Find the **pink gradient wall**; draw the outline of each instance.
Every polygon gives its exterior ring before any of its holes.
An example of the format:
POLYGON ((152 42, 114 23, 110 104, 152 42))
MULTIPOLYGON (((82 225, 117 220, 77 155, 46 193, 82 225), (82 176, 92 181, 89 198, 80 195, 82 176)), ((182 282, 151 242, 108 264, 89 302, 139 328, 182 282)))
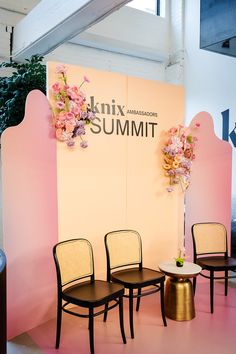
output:
POLYGON ((2 169, 3 211, 3 226, 4 248, 7 258, 7 305, 8 327, 8 338, 11 338, 38 325, 55 315, 56 278, 52 255, 52 247, 57 241, 57 202, 56 179, 56 143, 50 132, 50 120, 51 114, 47 98, 39 91, 35 90, 29 94, 26 103, 25 118, 21 124, 7 129, 2 136, 2 169))
POLYGON ((192 224, 199 222, 206 222, 210 221, 223 223, 226 227, 228 232, 228 246, 230 246, 231 203, 232 154, 232 148, 229 143, 220 139, 215 135, 212 117, 206 112, 199 112, 193 119, 190 125, 193 127, 197 121, 201 124, 200 128, 193 130, 193 133, 198 139, 196 150, 196 159, 193 163, 191 177, 191 183, 186 195, 186 206, 185 223, 186 245, 188 257, 192 257, 192 243, 191 228, 192 224))

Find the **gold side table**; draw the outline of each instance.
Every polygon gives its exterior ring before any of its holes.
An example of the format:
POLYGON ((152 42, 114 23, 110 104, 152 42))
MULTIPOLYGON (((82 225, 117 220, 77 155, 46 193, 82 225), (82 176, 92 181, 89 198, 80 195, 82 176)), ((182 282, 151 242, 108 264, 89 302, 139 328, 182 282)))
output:
POLYGON ((192 283, 189 279, 197 276, 201 271, 201 267, 196 264, 189 262, 184 263, 183 267, 177 267, 174 260, 167 262, 163 262, 159 264, 159 269, 169 277, 166 282, 165 289, 165 313, 168 318, 178 321, 184 321, 193 319, 195 316, 194 295, 193 292, 192 283))

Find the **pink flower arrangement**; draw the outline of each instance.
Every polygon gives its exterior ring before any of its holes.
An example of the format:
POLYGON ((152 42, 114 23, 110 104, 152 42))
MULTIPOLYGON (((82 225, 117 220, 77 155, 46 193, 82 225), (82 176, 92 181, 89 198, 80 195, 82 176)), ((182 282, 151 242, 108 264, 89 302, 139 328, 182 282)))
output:
MULTIPOLYGON (((163 168, 165 172, 165 176, 169 178, 169 185, 167 188, 168 193, 173 191, 173 186, 180 183, 183 191, 187 189, 190 183, 190 175, 192 163, 195 158, 194 149, 197 138, 192 135, 189 131, 190 130, 180 125, 177 127, 173 127, 167 132, 168 136, 168 139, 162 151, 164 155, 164 161, 163 168)), ((195 126, 196 128, 200 127, 200 123, 196 123, 195 126)))
POLYGON ((89 78, 85 75, 80 86, 72 86, 68 85, 66 72, 68 71, 64 64, 56 67, 56 72, 59 80, 52 85, 51 90, 53 101, 53 118, 52 122, 55 129, 56 138, 60 141, 66 142, 68 147, 74 147, 76 138, 79 137, 81 141, 80 146, 85 149, 89 144, 82 138, 86 133, 86 126, 92 122, 95 118, 95 112, 92 111, 90 107, 86 102, 86 96, 81 90, 82 84, 90 82, 89 78))

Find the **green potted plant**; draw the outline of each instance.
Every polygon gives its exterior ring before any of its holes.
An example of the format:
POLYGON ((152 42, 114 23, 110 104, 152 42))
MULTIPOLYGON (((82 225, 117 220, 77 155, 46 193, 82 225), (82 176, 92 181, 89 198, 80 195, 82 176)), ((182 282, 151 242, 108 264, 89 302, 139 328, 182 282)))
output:
POLYGON ((30 59, 26 59, 24 63, 10 62, 4 62, 0 64, 0 68, 12 68, 13 70, 12 75, 8 77, 0 77, 0 136, 7 127, 17 125, 23 120, 25 112, 25 104, 26 98, 29 92, 34 89, 38 89, 45 93, 46 93, 46 67, 42 63, 43 57, 38 55, 33 55, 30 59))
POLYGON ((177 268, 178 267, 183 267, 184 263, 184 258, 178 257, 176 258, 175 259, 177 268))
POLYGON ((177 258, 175 258, 176 266, 179 267, 183 267, 185 260, 185 249, 184 247, 180 249, 179 250, 179 254, 177 258))

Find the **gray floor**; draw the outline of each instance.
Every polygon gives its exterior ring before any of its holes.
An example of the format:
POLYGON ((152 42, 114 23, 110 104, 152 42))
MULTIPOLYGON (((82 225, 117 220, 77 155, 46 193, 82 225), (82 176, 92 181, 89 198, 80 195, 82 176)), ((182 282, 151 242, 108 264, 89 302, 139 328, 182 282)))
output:
POLYGON ((37 348, 37 347, 30 337, 26 334, 22 334, 22 335, 15 337, 13 340, 8 342, 7 345, 7 354, 43 354, 43 352, 37 348))

